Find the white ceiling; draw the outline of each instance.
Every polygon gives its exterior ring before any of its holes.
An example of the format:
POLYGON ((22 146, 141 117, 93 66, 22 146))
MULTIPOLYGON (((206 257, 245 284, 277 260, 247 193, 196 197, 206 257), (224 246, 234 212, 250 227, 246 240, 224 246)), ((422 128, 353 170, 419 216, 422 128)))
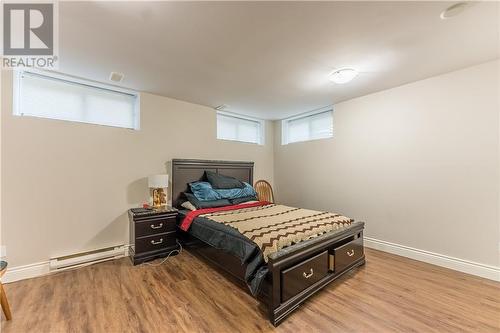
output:
POLYGON ((454 2, 194 2, 60 2, 60 71, 66 73, 106 83, 111 71, 124 72, 123 86, 208 106, 229 105, 229 111, 270 119, 278 119, 417 80, 498 58, 500 54, 499 25, 499 2, 473 3, 460 15, 448 20, 440 20, 439 13, 454 2), (328 81, 328 76, 335 68, 351 66, 362 72, 356 79, 346 85, 337 85, 328 81))

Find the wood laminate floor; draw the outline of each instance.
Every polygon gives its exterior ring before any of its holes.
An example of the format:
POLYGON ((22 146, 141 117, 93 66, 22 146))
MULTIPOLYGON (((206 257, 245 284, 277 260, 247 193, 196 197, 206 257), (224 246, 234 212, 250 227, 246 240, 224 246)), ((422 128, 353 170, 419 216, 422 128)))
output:
POLYGON ((2 317, 2 333, 23 332, 271 332, 500 332, 500 284, 498 283, 382 252, 367 249, 367 264, 361 268, 327 287, 300 307, 276 329, 269 323, 260 304, 229 279, 186 251, 157 267, 144 265, 133 267, 127 258, 43 277, 7 284, 6 288, 14 318, 9 323, 2 317))

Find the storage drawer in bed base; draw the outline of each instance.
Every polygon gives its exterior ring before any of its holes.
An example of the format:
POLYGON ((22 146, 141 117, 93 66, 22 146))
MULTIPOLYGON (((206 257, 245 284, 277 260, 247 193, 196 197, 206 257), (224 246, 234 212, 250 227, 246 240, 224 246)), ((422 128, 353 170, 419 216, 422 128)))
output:
POLYGON ((269 300, 271 322, 276 326, 291 312, 307 299, 328 284, 355 268, 364 264, 365 260, 363 248, 363 226, 341 233, 336 237, 313 245, 307 250, 269 261, 271 284, 271 293, 269 300), (314 280, 310 280, 315 276, 314 280))
POLYGON ((282 301, 286 301, 308 287, 316 283, 328 275, 328 251, 325 250, 319 254, 312 257, 301 262, 296 265, 281 272, 282 280, 282 301))
POLYGON ((286 269, 281 272, 282 302, 286 301, 299 293, 303 290, 325 278, 328 274, 333 275, 337 275, 341 273, 364 256, 363 245, 363 239, 360 234, 346 238, 321 252, 298 263, 291 267, 286 269))
POLYGON ((363 238, 357 238, 339 247, 336 247, 333 251, 335 263, 334 266, 334 273, 340 273, 346 269, 355 262, 364 256, 363 243, 363 238))

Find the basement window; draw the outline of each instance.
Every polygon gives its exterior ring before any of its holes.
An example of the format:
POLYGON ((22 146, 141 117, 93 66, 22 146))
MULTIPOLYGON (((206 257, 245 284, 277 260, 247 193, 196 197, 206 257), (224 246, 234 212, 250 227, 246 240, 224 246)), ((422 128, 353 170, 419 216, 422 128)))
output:
POLYGON ((217 139, 243 142, 264 145, 264 124, 262 120, 247 117, 218 111, 217 114, 217 139))
POLYGON ((331 107, 326 110, 317 111, 289 118, 282 120, 282 146, 290 143, 306 141, 329 138, 333 137, 333 110, 331 107))
POLYGON ((59 74, 27 71, 17 71, 14 77, 14 101, 13 114, 19 116, 27 116, 102 125, 138 130, 140 116, 139 97, 138 93, 133 91, 59 74))

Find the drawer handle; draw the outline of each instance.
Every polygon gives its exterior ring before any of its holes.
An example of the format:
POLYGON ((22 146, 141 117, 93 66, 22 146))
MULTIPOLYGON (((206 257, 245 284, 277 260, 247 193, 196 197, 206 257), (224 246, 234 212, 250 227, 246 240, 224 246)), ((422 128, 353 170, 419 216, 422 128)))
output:
POLYGON ((163 243, 163 238, 159 238, 161 239, 158 241, 151 240, 151 244, 156 245, 163 243))
POLYGON ((352 257, 353 256, 355 252, 353 248, 352 250, 346 252, 349 257, 352 257))
POLYGON ((158 229, 162 227, 163 225, 163 223, 159 223, 156 227, 154 224, 152 224, 149 226, 153 229, 158 229))
POLYGON ((314 272, 312 268, 310 269, 310 273, 303 272, 304 279, 305 278, 307 279, 313 276, 314 272))

